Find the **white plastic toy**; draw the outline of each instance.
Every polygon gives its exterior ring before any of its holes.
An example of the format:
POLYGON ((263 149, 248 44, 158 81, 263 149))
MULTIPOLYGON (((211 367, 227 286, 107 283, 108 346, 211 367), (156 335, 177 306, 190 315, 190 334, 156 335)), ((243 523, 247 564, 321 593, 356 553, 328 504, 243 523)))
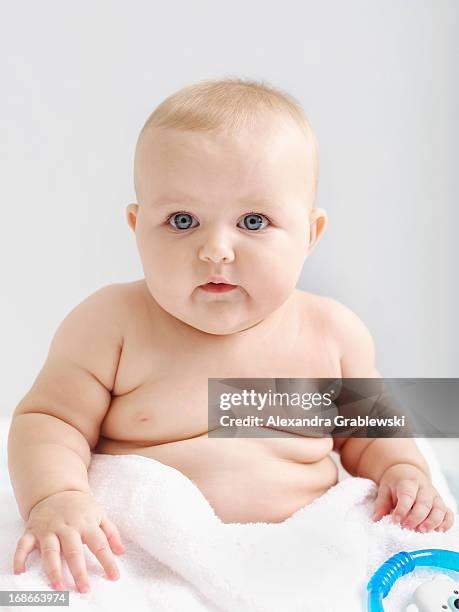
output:
POLYGON ((405 612, 449 612, 459 610, 459 584, 444 574, 438 574, 432 579, 420 585, 414 593, 413 598, 414 602, 408 605, 405 612))

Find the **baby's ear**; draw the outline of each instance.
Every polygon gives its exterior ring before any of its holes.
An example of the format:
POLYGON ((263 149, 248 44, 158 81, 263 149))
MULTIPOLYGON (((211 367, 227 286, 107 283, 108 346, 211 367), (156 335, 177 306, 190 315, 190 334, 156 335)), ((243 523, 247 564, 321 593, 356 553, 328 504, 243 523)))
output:
POLYGON ((127 206, 126 211, 126 215, 128 223, 132 230, 135 231, 136 223, 136 219, 139 206, 139 205, 135 203, 132 203, 127 206))
POLYGON ((325 210, 321 208, 314 208, 311 212, 309 216, 310 239, 307 252, 309 256, 312 252, 323 234, 326 227, 328 223, 328 218, 327 214, 325 210))

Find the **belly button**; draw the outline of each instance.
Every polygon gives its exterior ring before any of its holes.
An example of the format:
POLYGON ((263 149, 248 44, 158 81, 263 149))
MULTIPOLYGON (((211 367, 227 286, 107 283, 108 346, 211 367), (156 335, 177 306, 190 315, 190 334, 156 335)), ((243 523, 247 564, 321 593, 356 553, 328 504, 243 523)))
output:
POLYGON ((151 415, 150 415, 140 412, 137 413, 132 416, 133 423, 134 422, 143 422, 151 420, 151 415))

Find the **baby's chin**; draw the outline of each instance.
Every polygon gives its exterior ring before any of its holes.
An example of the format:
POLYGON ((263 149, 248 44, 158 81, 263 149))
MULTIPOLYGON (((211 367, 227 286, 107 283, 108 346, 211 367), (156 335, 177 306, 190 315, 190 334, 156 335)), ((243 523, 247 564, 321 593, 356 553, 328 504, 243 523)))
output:
POLYGON ((236 334, 248 330, 257 325, 262 321, 256 321, 258 322, 247 324, 242 324, 238 326, 226 329, 222 329, 221 326, 218 328, 213 328, 208 326, 204 327, 193 326, 198 330, 214 336, 228 336, 236 334))
POLYGON ((220 315, 216 314, 212 317, 211 315, 204 320, 192 317, 187 317, 172 315, 196 330, 215 336, 227 336, 247 330, 259 324, 262 320, 240 321, 242 320, 234 321, 224 321, 220 315))
POLYGON ((230 336, 249 329, 259 324, 265 318, 261 316, 248 319, 237 305, 233 305, 232 309, 220 308, 211 308, 204 312, 191 312, 186 313, 175 311, 175 309, 169 310, 169 314, 175 318, 193 329, 209 335, 218 336, 230 336))
POLYGON ((266 300, 260 305, 239 286, 238 289, 230 294, 214 295, 193 294, 180 300, 178 296, 172 301, 170 296, 155 293, 155 301, 175 325, 185 324, 192 331, 196 331, 215 336, 229 336, 247 331, 259 325, 276 310, 277 304, 267 303, 266 300))

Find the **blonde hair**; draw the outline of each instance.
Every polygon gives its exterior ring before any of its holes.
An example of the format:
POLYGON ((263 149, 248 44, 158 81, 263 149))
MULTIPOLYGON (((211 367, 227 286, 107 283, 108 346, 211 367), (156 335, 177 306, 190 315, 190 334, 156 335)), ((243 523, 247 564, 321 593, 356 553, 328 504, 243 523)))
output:
POLYGON ((301 130, 313 148, 313 173, 314 181, 311 207, 314 203, 318 180, 318 149, 317 142, 301 105, 292 95, 264 81, 235 77, 228 77, 223 79, 208 79, 184 87, 163 100, 150 115, 142 128, 137 141, 137 150, 145 132, 152 128, 169 128, 194 131, 211 131, 224 128, 230 131, 237 131, 244 127, 253 126, 258 116, 264 111, 276 113, 291 118, 301 130))

